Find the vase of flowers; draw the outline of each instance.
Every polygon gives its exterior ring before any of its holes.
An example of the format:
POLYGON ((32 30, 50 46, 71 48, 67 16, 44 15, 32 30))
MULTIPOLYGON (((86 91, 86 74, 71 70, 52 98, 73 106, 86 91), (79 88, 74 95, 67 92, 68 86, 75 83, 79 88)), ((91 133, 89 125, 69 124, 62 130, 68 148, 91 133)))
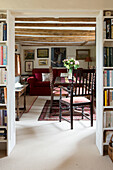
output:
POLYGON ((68 70, 68 79, 71 79, 72 77, 72 70, 73 68, 77 69, 79 66, 79 61, 76 60, 72 58, 70 59, 64 59, 63 61, 64 65, 68 70))

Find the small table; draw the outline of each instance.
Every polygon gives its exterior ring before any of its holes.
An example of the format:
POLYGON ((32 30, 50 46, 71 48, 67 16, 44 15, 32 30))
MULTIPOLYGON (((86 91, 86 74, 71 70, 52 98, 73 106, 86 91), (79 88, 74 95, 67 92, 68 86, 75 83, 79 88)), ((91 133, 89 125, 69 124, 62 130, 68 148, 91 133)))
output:
POLYGON ((23 110, 23 113, 26 109, 26 89, 28 85, 25 85, 21 88, 15 89, 15 95, 17 103, 17 110, 16 121, 19 121, 19 116, 20 118, 19 111, 21 109, 23 110), (19 108, 19 101, 20 97, 24 94, 24 107, 22 108, 19 108))

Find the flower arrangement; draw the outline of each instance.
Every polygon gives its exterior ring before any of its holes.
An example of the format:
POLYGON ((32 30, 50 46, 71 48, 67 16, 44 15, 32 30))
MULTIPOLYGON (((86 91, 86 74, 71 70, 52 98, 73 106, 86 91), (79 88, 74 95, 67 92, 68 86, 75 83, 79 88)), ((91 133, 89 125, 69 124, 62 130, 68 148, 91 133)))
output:
POLYGON ((63 62, 65 67, 70 70, 71 69, 74 67, 76 70, 79 66, 79 61, 76 60, 72 58, 70 59, 64 59, 63 62))

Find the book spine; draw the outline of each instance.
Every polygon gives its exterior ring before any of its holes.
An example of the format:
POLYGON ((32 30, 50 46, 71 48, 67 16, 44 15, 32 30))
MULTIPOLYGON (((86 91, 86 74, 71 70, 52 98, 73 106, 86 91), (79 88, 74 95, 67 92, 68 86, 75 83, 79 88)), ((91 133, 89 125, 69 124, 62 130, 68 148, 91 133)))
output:
POLYGON ((0 41, 3 41, 3 22, 1 22, 0 25, 0 41))
POLYGON ((7 89, 8 88, 4 87, 4 97, 5 105, 7 102, 7 89))
POLYGON ((3 41, 7 41, 7 23, 4 23, 3 26, 3 41))
POLYGON ((7 65, 7 46, 3 46, 3 65, 7 65))
POLYGON ((3 65, 3 46, 1 46, 1 65, 3 65))
POLYGON ((104 59, 103 66, 106 67, 107 67, 107 49, 108 48, 104 47, 104 59))
POLYGON ((111 86, 110 85, 110 73, 109 75, 110 71, 108 69, 107 71, 107 87, 111 86))
POLYGON ((4 123, 3 121, 4 126, 7 126, 7 110, 5 110, 3 111, 4 117, 4 123))
POLYGON ((107 106, 107 91, 106 89, 104 93, 105 93, 104 97, 105 95, 104 100, 105 98, 105 106, 107 106))
POLYGON ((106 19, 103 24, 103 30, 104 28, 103 33, 103 38, 106 39, 106 19))
POLYGON ((111 19, 106 19, 106 39, 111 39, 111 19))
POLYGON ((107 47, 107 67, 109 67, 109 47, 107 47))
POLYGON ((105 129, 106 127, 106 112, 104 110, 104 120, 103 125, 105 129))
POLYGON ((111 19, 111 39, 113 39, 113 19, 111 19))

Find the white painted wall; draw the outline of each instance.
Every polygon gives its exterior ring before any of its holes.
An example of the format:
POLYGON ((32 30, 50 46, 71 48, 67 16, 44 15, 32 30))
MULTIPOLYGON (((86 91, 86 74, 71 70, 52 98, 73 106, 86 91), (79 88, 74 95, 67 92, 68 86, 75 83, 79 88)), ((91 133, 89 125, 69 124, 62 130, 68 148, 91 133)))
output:
MULTIPOLYGON (((34 61, 34 68, 48 68, 50 66, 51 62, 51 48, 54 46, 50 47, 51 46, 47 47, 37 47, 39 46, 35 47, 37 46, 33 47, 23 46, 21 48, 21 74, 26 74, 29 72, 25 72, 25 61, 29 61, 27 60, 24 60, 24 49, 35 49, 35 59, 33 60, 29 60, 30 61, 34 61), (39 48, 49 48, 49 58, 47 59, 48 61, 48 65, 46 66, 40 66, 39 63, 39 59, 37 57, 37 49, 39 48)), ((78 46, 69 46, 64 48, 66 48, 66 56, 67 58, 71 58, 72 57, 76 59, 76 50, 79 49, 90 49, 90 55, 92 59, 92 63, 91 61, 89 65, 92 66, 96 66, 96 47, 94 46, 82 46, 84 47, 78 46)), ((83 60, 79 60, 80 64, 80 67, 85 68, 89 67, 88 66, 88 63, 83 60)), ((58 48, 57 46, 56 48, 58 48)))

